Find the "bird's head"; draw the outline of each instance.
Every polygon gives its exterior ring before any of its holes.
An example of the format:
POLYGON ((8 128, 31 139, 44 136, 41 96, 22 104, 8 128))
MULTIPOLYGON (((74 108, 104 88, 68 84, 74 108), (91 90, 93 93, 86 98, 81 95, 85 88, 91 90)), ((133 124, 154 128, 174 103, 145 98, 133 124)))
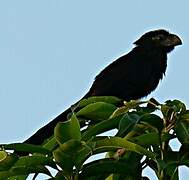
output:
POLYGON ((148 47, 152 48, 151 47, 159 48, 165 50, 167 52, 169 52, 174 49, 175 46, 183 44, 180 38, 177 35, 169 33, 168 31, 161 29, 159 30, 151 31, 146 33, 140 37, 137 41, 134 42, 134 44, 138 46, 148 47))

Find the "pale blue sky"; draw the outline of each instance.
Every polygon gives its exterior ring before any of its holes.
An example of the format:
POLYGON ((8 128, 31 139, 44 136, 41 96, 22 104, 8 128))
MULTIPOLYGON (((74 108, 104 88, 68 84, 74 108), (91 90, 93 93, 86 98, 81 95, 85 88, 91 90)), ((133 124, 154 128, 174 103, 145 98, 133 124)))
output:
POLYGON ((97 0, 93 1, 87 0, 50 0, 35 0, 29 1, 13 0, 1 1, 0 2, 0 109, 0 143, 17 142, 22 141, 65 109, 80 98, 87 92, 96 74, 116 58, 132 49, 132 43, 146 31, 159 28, 164 28, 179 35, 183 40, 183 46, 178 47, 168 56, 168 69, 165 77, 163 81, 155 92, 148 96, 148 98, 153 97, 162 102, 168 99, 179 99, 189 104, 188 84, 189 66, 188 58, 189 48, 189 26, 187 20, 189 15, 188 11, 189 3, 187 0, 181 1, 161 0, 157 1, 147 0, 134 0, 130 1, 122 0, 97 0))

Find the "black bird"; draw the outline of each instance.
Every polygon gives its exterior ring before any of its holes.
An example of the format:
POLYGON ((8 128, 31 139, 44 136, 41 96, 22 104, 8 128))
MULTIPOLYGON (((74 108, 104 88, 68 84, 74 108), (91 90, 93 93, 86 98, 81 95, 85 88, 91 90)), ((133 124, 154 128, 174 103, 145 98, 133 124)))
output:
MULTIPOLYGON (((163 77, 165 73, 167 65, 167 54, 173 50, 175 46, 183 44, 181 40, 177 35, 169 33, 168 31, 162 29, 148 32, 143 35, 136 41, 134 43, 136 46, 127 54, 119 58, 108 66, 97 75, 93 84, 89 91, 82 99, 92 96, 116 96, 122 99, 127 100, 132 100, 139 99, 146 96, 152 92, 157 86, 159 82, 163 77)), ((45 139, 46 139, 53 135, 54 128, 58 122, 66 120, 67 114, 72 110, 68 109, 57 117, 45 126, 38 130, 35 134, 25 141, 25 143, 34 144, 38 145, 43 143, 45 139)))

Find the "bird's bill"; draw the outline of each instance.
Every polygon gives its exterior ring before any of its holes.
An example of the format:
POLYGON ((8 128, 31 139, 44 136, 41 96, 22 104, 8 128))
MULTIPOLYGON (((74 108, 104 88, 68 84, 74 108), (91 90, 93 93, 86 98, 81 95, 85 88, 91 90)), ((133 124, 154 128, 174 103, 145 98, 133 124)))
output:
POLYGON ((170 47, 171 46, 175 46, 182 45, 182 41, 178 36, 174 34, 170 34, 169 36, 164 43, 165 43, 166 46, 170 47))

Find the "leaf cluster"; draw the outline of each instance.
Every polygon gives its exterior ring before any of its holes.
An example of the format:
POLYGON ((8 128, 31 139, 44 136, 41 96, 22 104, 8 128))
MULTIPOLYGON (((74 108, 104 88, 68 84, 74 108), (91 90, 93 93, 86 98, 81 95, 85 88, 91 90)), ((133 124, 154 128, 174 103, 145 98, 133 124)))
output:
POLYGON ((0 179, 13 179, 22 180, 27 178, 30 174, 34 173, 33 179, 36 179, 39 174, 46 174, 50 179, 73 180, 90 180, 97 179, 118 180, 127 179, 131 180, 142 179, 148 179, 148 177, 143 177, 142 172, 146 167, 150 167, 155 173, 159 180, 167 179, 178 180, 178 167, 182 165, 189 166, 189 112, 183 103, 177 100, 167 101, 163 104, 158 103, 154 98, 147 101, 134 101, 126 102, 114 97, 93 97, 83 100, 75 107, 68 120, 57 124, 54 130, 54 134, 51 138, 46 140, 42 145, 35 145, 20 143, 6 144, 0 145, 0 179), (180 150, 176 151, 172 150, 169 142, 177 137, 181 144, 180 150), (105 153, 105 156, 100 158, 94 158, 90 161, 91 157, 100 153, 105 153), (57 172, 53 175, 48 167, 54 168, 57 172), (110 130, 115 130, 116 133, 104 133, 110 130), (18 156, 16 152, 24 152, 23 155, 18 156))

